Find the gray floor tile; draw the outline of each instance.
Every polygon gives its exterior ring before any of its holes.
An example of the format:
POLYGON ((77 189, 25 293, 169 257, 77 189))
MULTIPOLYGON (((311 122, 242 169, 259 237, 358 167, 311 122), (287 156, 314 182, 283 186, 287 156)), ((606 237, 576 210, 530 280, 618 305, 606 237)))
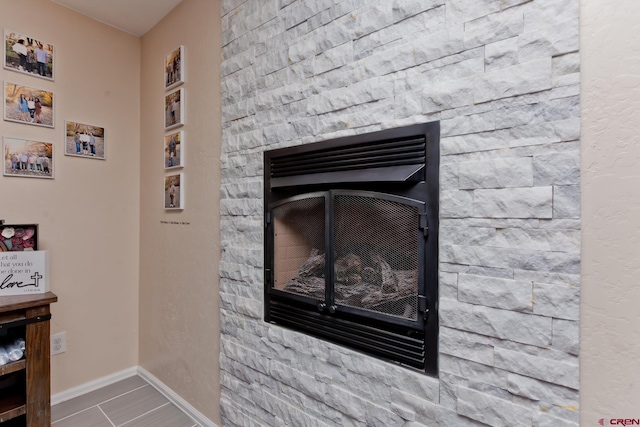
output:
POLYGON ((145 414, 167 403, 169 401, 152 386, 146 386, 106 402, 99 405, 107 416, 116 426, 120 426, 126 422, 145 414))
POLYGON ((124 424, 122 427, 192 427, 196 425, 194 421, 186 415, 174 405, 169 403, 161 407, 130 422, 124 424))
POLYGON ((52 427, 113 427, 111 423, 97 407, 93 407, 58 421, 52 423, 52 427))
POLYGON ((91 407, 135 389, 143 386, 147 386, 147 381, 136 375, 131 377, 78 397, 56 405, 52 407, 52 422, 66 417, 87 408, 91 407))

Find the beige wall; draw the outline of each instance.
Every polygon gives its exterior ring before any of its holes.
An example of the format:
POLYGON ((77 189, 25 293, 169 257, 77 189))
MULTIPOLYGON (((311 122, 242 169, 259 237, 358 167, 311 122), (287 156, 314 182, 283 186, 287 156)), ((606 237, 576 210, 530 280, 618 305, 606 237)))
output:
POLYGON ((52 392, 56 393, 136 365, 138 358, 138 314, 139 220, 140 40, 64 8, 48 0, 2 0, 0 4, 0 26, 42 39, 55 47, 55 82, 0 69, 0 79, 54 92, 55 129, 0 121, 0 135, 54 143, 54 180, 0 176, 0 217, 11 223, 40 223, 40 248, 50 250, 52 290, 60 299, 52 307, 52 333, 67 331, 68 352, 52 357, 52 392), (107 161, 65 156, 63 143, 65 120, 98 125, 106 129, 107 161))
POLYGON ((595 425, 600 418, 640 418, 640 383, 640 224, 640 42, 638 22, 640 3, 636 0, 581 0, 582 115, 582 190, 583 236, 581 323, 581 425, 595 425))
POLYGON ((219 234, 220 144, 221 132, 220 91, 220 63, 221 41, 219 1, 201 0, 185 0, 142 38, 141 188, 140 319, 140 364, 210 419, 219 423, 219 277, 218 268, 220 255, 219 234), (163 167, 163 100, 166 93, 163 84, 163 57, 180 45, 185 46, 186 81, 182 86, 185 91, 185 152, 185 209, 181 211, 163 211, 163 177, 167 175, 163 167))

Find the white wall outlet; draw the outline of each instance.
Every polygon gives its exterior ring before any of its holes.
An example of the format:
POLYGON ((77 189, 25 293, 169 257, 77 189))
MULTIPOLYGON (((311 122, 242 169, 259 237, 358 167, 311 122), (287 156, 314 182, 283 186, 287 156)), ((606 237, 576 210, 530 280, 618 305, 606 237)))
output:
POLYGON ((52 356, 58 354, 66 352, 67 348, 66 337, 66 332, 61 332, 51 336, 50 340, 50 344, 51 348, 50 352, 52 356))

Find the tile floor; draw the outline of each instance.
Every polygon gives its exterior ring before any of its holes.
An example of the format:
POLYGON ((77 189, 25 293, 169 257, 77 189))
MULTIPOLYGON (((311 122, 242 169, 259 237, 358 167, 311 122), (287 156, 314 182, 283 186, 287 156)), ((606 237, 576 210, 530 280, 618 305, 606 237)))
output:
POLYGON ((138 376, 134 376, 70 400, 52 406, 52 427, 196 427, 200 427, 197 423, 185 414, 142 378, 138 376))

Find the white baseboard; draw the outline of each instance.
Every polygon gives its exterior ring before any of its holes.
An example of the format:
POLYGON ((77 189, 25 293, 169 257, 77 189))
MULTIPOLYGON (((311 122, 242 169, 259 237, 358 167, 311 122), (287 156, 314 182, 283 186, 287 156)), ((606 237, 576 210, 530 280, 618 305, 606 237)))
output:
POLYGON ((55 394, 51 396, 51 405, 55 405, 80 396, 125 379, 134 376, 138 374, 138 367, 135 366, 89 382, 55 394))
POLYGON ((147 370, 139 366, 137 368, 137 373, 161 393, 170 401, 193 419, 203 427, 219 427, 214 422, 210 420, 161 381, 147 370))

